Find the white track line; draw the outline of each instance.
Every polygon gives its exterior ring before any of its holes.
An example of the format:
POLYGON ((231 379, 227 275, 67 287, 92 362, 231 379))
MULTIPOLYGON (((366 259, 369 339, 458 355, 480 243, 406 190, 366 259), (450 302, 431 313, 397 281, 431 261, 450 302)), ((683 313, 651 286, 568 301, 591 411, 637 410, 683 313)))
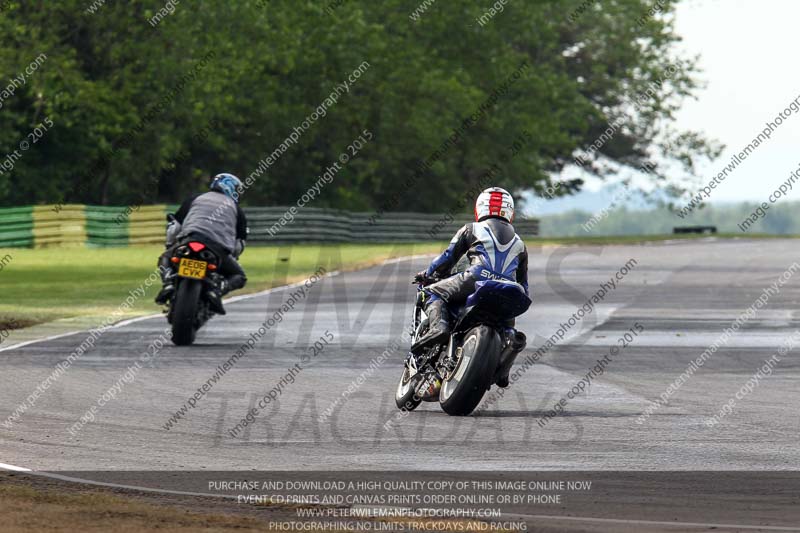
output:
MULTIPOLYGON (((102 482, 43 472, 39 472, 26 468, 0 462, 0 470, 29 473, 29 474, 67 481, 105 487, 122 488, 147 492, 197 496, 214 497, 229 499, 235 499, 235 496, 159 489, 102 482)), ((303 285, 306 280, 294 283, 275 287, 255 293, 237 296, 224 300, 225 303, 231 303, 266 295, 279 290, 284 290, 303 285)), ((54 335, 20 343, 0 349, 0 352, 74 335, 89 330, 78 330, 70 332, 54 335)), ((130 324, 163 316, 161 313, 121 321, 109 327, 111 329, 122 327, 130 324)), ((364 270, 385 264, 417 259, 430 256, 432 254, 424 254, 388 259, 376 265, 365 268, 364 270)), ((327 273, 322 277, 331 277, 341 274, 339 270, 327 273)))
POLYGON ((15 471, 18 472, 33 472, 29 469, 25 468, 7 464, 3 463, 0 463, 0 469, 5 470, 15 471))
MULTIPOLYGON (((40 338, 11 345, 0 349, 0 352, 7 351, 20 348, 34 344, 50 341, 87 332, 90 330, 83 329, 40 338)), ((248 294, 232 297, 224 300, 224 303, 235 303, 244 300, 266 295, 279 290, 283 290, 297 287, 303 285, 306 280, 302 280, 291 284, 278 286, 255 293, 248 294)), ((121 321, 110 326, 106 329, 115 329, 142 321, 163 317, 163 313, 158 313, 134 318, 121 321)), ((359 270, 365 270, 379 266, 405 261, 415 260, 421 258, 430 257, 435 254, 420 254, 389 259, 377 264, 359 270)), ((337 270, 324 274, 323 278, 336 276, 342 273, 337 270)))
POLYGON ((119 488, 144 492, 192 496, 211 497, 227 499, 237 499, 236 495, 230 495, 184 491, 165 489, 155 489, 155 488, 104 482, 79 478, 46 472, 42 472, 3 463, 0 463, 0 470, 6 470, 25 473, 36 476, 83 484, 113 488, 119 488))
POLYGON ((508 514, 503 516, 510 519, 519 518, 534 520, 554 520, 599 523, 609 523, 633 525, 653 525, 679 527, 710 528, 722 528, 723 530, 736 529, 740 529, 766 531, 800 531, 800 527, 730 524, 705 523, 667 521, 658 521, 627 519, 599 518, 600 517, 582 517, 546 515, 508 514))
POLYGON ((78 330, 69 332, 40 338, 15 344, 2 348, 0 348, 0 352, 2 352, 27 346, 33 344, 49 341, 78 334, 87 330, 78 330))
MULTIPOLYGON (((44 342, 88 332, 88 328, 45 337, 19 343, 0 349, 1 352, 19 348, 38 343, 44 342)), ((255 293, 242 295, 225 299, 223 303, 234 303, 243 300, 265 295, 277 290, 293 288, 303 284, 306 280, 295 283, 271 288, 255 293)), ((163 313, 158 313, 124 320, 109 326, 105 329, 115 329, 142 321, 163 317, 163 313)), ((340 274, 339 270, 333 272, 327 273, 322 277, 330 277, 340 274)))

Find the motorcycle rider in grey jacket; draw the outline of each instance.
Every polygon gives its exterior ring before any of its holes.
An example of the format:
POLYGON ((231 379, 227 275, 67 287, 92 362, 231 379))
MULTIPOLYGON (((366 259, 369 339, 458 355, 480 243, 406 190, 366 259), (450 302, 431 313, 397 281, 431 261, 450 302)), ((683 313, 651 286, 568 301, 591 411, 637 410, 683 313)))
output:
POLYGON ((163 305, 169 301, 175 291, 174 273, 168 265, 175 246, 188 239, 197 238, 217 252, 221 259, 219 272, 223 277, 222 285, 209 293, 209 300, 214 311, 222 316, 226 313, 221 300, 222 296, 230 292, 244 287, 247 280, 245 272, 236 260, 244 250, 248 229, 246 217, 238 202, 242 182, 232 174, 223 173, 216 176, 211 183, 209 192, 198 194, 188 198, 174 215, 170 214, 164 253, 159 257, 158 265, 161 272, 163 287, 155 299, 156 303, 163 305))

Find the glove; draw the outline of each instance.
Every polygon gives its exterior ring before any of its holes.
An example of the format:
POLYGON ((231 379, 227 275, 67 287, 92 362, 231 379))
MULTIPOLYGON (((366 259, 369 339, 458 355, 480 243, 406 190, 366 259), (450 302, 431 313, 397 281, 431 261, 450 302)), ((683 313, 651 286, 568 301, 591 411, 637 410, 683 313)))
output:
POLYGON ((168 222, 166 230, 166 247, 169 248, 174 245, 181 230, 182 226, 174 217, 170 217, 172 218, 168 218, 168 222))
POLYGON ((429 278, 427 274, 427 273, 426 269, 425 271, 421 271, 416 274, 413 281, 415 283, 425 283, 429 278))
POLYGON ((241 239, 237 239, 236 242, 234 253, 233 252, 234 257, 238 259, 244 251, 246 247, 245 241, 241 239))

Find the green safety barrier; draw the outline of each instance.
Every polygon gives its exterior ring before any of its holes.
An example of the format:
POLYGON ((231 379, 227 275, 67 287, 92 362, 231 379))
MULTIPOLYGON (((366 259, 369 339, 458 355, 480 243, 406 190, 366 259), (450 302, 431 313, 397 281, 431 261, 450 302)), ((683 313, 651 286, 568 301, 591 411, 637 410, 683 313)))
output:
POLYGON ((33 246, 34 239, 33 232, 33 207, 21 207, 19 208, 12 208, 0 209, 0 247, 29 247, 33 246))
MULTIPOLYGON (((54 205, 12 208, 0 208, 0 247, 94 246, 98 247, 159 244, 164 242, 166 214, 175 210, 177 206, 161 205, 119 207, 74 205, 54 205)), ((405 213, 355 213, 334 209, 308 208, 296 209, 293 215, 287 207, 244 207, 250 227, 249 244, 270 244, 308 242, 359 243, 441 241, 449 239, 463 224, 472 220, 468 215, 405 213)), ((514 222, 518 233, 524 237, 539 235, 539 222, 534 219, 519 219, 514 222)))

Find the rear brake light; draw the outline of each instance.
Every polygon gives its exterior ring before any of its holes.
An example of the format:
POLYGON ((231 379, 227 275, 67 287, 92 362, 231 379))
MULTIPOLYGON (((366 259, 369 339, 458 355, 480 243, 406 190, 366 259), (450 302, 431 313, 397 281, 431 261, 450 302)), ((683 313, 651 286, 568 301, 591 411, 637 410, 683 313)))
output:
POLYGON ((206 247, 203 243, 197 242, 190 242, 188 245, 194 253, 195 252, 199 252, 205 249, 206 247))

